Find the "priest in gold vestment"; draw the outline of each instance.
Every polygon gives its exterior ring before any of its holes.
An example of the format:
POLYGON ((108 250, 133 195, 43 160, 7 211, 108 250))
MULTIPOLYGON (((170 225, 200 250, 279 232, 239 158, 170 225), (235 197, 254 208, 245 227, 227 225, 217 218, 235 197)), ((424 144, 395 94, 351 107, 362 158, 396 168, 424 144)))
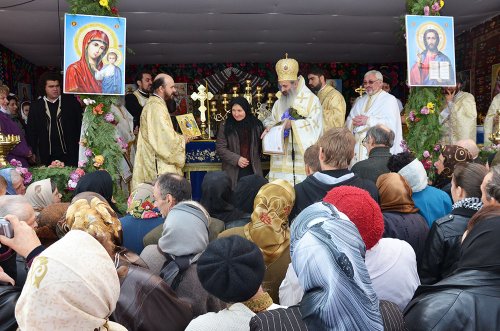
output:
MULTIPOLYGON (((491 145, 492 143, 489 138, 492 133, 497 133, 495 132, 497 131, 493 132, 493 126, 494 118, 498 111, 499 113, 500 111, 500 93, 493 98, 493 99, 488 110, 488 111, 487 115, 484 121, 484 146, 491 145)), ((498 127, 498 124, 495 126, 498 127)))
POLYGON ((339 128, 344 126, 346 114, 346 103, 343 95, 332 86, 326 83, 325 73, 319 68, 313 68, 309 71, 308 78, 309 86, 314 93, 316 93, 320 101, 323 111, 323 132, 335 127, 339 128))
POLYGON ((140 183, 153 181, 160 175, 166 173, 174 173, 182 175, 182 169, 185 163, 185 145, 189 141, 187 137, 177 133, 174 129, 166 104, 166 100, 172 99, 175 93, 174 80, 168 75, 164 74, 160 74, 155 77, 153 84, 154 92, 148 99, 143 109, 140 120, 140 126, 132 182, 132 190, 140 183))
POLYGON ((298 184, 306 178, 305 168, 303 155, 306 149, 310 146, 316 143, 322 132, 323 126, 322 108, 318 98, 307 87, 303 77, 298 75, 299 66, 297 61, 287 57, 282 59, 276 64, 276 68, 280 90, 277 94, 278 100, 274 103, 271 114, 263 121, 265 129, 261 137, 264 137, 272 126, 283 124, 286 129, 291 129, 288 136, 285 139, 285 155, 272 155, 269 177, 269 181, 277 179, 285 179, 293 185, 298 184), (293 120, 289 119, 282 119, 283 114, 292 107, 301 117, 293 120), (292 159, 292 151, 294 155, 292 159))
POLYGON ((443 127, 441 143, 446 145, 455 144, 458 140, 471 139, 476 142, 477 114, 476 105, 474 97, 472 94, 462 91, 466 84, 465 79, 462 75, 457 75, 457 86, 445 88, 445 94, 447 105, 440 113, 440 122, 443 127))

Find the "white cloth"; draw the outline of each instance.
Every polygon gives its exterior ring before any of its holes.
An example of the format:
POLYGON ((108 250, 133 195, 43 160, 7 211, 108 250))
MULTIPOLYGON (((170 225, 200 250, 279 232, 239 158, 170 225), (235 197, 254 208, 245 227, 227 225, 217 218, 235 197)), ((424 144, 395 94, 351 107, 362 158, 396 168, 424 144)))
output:
MULTIPOLYGON (((299 81, 297 89, 297 94, 291 107, 297 110, 299 114, 306 118, 292 121, 293 143, 293 147, 295 154, 295 161, 292 160, 292 133, 285 139, 286 149, 285 155, 272 155, 269 176, 269 181, 280 179, 286 180, 293 185, 298 184, 306 178, 305 168, 303 156, 306 149, 317 142, 323 130, 323 123, 322 108, 318 97, 307 88, 303 77, 299 75, 299 81), (295 173, 295 183, 294 180, 294 171, 295 173)), ((285 110, 279 100, 274 103, 271 115, 266 118, 263 123, 266 128, 274 126, 281 122, 281 118, 285 110)))
MULTIPOLYGON (((250 321, 256 314, 243 304, 241 303, 236 303, 227 308, 216 313, 210 312, 193 319, 189 324, 185 330, 190 331, 250 331, 250 321)), ((271 310, 279 308, 287 308, 273 303, 267 310, 271 310)))
POLYGON ((109 317, 114 310, 120 294, 120 282, 112 259, 102 245, 88 233, 76 230, 72 230, 34 259, 21 294, 16 305, 15 314, 20 330, 109 330, 126 330, 123 326, 109 321, 109 317))
MULTIPOLYGON (((374 289, 379 299, 394 302, 403 311, 407 304, 411 299, 420 282, 417 271, 416 256, 411 246, 404 241, 397 239, 387 238, 383 238, 371 249, 366 251, 365 262, 374 289)), ((291 306, 300 303, 304 294, 304 290, 299 283, 297 276, 291 264, 290 263, 285 277, 279 289, 280 305, 291 306)))
POLYGON ((391 129, 395 134, 394 144, 390 151, 393 155, 402 152, 401 142, 402 140, 402 130, 400 114, 397 99, 392 95, 383 90, 372 96, 365 95, 356 101, 346 121, 346 127, 352 131, 356 138, 355 153, 351 166, 357 162, 368 158, 367 151, 362 145, 362 141, 366 135, 369 128, 378 124, 382 124, 391 129), (353 126, 353 118, 359 115, 364 115, 369 117, 365 125, 357 127, 353 126))
POLYGON ((420 283, 419 277, 417 271, 416 255, 412 247, 406 242, 398 239, 388 238, 382 238, 376 245, 366 252, 365 263, 374 289, 379 299, 390 301, 398 305, 399 308, 402 312, 413 296, 420 283))
POLYGON ((488 110, 488 112, 484 121, 484 145, 490 145, 493 143, 488 139, 492 132, 493 120, 493 119, 498 110, 499 112, 500 110, 500 93, 494 97, 488 110))

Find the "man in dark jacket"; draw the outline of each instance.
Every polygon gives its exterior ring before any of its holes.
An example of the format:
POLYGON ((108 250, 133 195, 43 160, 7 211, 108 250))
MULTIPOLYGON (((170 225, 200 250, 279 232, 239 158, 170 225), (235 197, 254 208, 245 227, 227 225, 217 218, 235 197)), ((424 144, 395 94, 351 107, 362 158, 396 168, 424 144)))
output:
POLYGON ((57 160, 64 162, 67 166, 77 166, 80 136, 82 120, 82 108, 80 104, 74 96, 66 95, 61 95, 60 77, 59 74, 52 72, 47 72, 40 77, 40 90, 44 96, 32 103, 28 117, 27 132, 26 132, 28 144, 31 146, 33 153, 37 156, 40 163, 46 166, 50 165, 52 161, 57 160))
POLYGON ((379 197, 377 188, 373 182, 359 177, 347 168, 354 156, 354 152, 355 140, 353 135, 347 128, 333 128, 324 133, 320 138, 317 143, 319 147, 319 158, 321 170, 309 176, 301 183, 295 185, 296 201, 289 218, 291 220, 304 209, 315 202, 321 201, 328 191, 335 187, 345 185, 358 187, 368 191, 374 200, 378 202, 379 197))
POLYGON ((363 145, 367 150, 369 157, 365 160, 357 162, 352 168, 351 171, 362 178, 371 180, 375 183, 380 175, 391 172, 390 171, 387 166, 388 161, 391 156, 390 149, 393 145, 395 135, 391 129, 381 124, 379 124, 370 128, 367 132, 366 136, 363 141, 363 145))

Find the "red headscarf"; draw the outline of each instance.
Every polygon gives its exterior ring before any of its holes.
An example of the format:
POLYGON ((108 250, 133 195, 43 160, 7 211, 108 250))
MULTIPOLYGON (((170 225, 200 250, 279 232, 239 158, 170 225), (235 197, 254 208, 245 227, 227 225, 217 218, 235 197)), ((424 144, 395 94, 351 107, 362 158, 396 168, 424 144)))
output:
POLYGON ((109 39, 106 33, 100 30, 90 30, 85 36, 82 45, 82 54, 80 60, 68 66, 66 71, 65 90, 71 92, 94 93, 102 93, 101 81, 96 81, 94 74, 90 68, 89 61, 87 57, 87 49, 89 44, 93 41, 99 41, 105 44, 105 49, 97 60, 97 68, 101 69, 103 65, 101 61, 106 54, 109 47, 109 39))

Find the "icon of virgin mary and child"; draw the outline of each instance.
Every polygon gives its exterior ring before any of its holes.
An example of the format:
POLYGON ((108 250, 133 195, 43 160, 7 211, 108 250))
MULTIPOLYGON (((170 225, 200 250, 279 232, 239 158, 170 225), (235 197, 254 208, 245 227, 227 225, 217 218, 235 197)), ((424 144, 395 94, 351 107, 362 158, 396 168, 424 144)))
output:
POLYGON ((106 33, 100 30, 91 30, 85 35, 82 45, 82 54, 80 60, 69 65, 66 70, 65 91, 77 93, 118 94, 123 94, 122 77, 121 69, 116 64, 119 55, 113 51, 108 52, 109 46, 109 39, 106 33), (108 64, 104 65, 102 61, 105 56, 108 64))

